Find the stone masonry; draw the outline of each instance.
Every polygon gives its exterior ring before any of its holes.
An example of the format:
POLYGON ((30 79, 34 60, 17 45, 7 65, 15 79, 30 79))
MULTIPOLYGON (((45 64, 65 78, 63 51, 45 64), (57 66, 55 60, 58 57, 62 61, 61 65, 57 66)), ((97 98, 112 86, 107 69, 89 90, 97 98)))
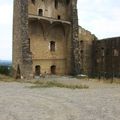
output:
POLYGON ((73 4, 72 11, 72 71, 73 75, 76 75, 81 73, 80 68, 80 54, 79 49, 80 45, 79 47, 79 43, 78 30, 79 32, 78 20, 77 5, 77 0, 73 0, 75 1, 72 1, 72 6, 73 4))
POLYGON ((29 78, 32 72, 32 60, 31 55, 28 49, 29 49, 28 40, 28 20, 27 22, 28 16, 28 4, 27 0, 14 0, 14 9, 13 26, 13 71, 14 75, 16 78, 24 75, 25 72, 25 77, 29 78))
POLYGON ((92 52, 93 46, 93 42, 96 41, 97 41, 97 40, 96 36, 87 30, 86 30, 80 26, 79 27, 79 42, 80 48, 79 46, 80 58, 80 63, 81 69, 80 67, 81 74, 85 74, 86 75, 91 76, 93 67, 94 62, 93 64, 93 61, 92 52))
POLYGON ((115 77, 120 77, 120 37, 114 37, 112 38, 108 38, 100 40, 94 41, 93 46, 94 50, 93 48, 93 55, 94 53, 93 60, 92 58, 94 64, 93 65, 93 72, 94 76, 97 75, 99 75, 99 77, 104 77, 108 78, 115 77))
POLYGON ((39 76, 42 74, 56 74, 60 75, 73 74, 78 74, 80 73, 79 66, 79 58, 78 53, 79 49, 78 42, 78 26, 77 5, 77 0, 64 0, 66 1, 58 0, 24 0, 14 0, 14 6, 13 27, 13 72, 15 77, 18 78, 31 78, 37 76, 35 75, 39 76))
POLYGON ((39 77, 46 74, 51 75, 51 74, 62 75, 72 75, 85 74, 89 76, 96 76, 96 74, 100 76, 111 77, 120 77, 120 38, 118 37, 110 38, 106 39, 98 40, 96 36, 78 25, 77 0, 14 0, 13 28, 13 76, 16 78, 25 78, 30 79, 35 77, 39 77))

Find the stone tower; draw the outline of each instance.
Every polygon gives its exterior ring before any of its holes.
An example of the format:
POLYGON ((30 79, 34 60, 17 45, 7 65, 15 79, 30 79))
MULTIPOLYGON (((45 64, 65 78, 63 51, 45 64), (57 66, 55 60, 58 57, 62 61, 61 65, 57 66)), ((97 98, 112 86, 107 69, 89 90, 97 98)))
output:
POLYGON ((13 64, 14 76, 17 78, 21 77, 21 76, 25 78, 30 78, 35 76, 39 76, 42 74, 58 74, 62 75, 74 73, 74 74, 78 74, 79 72, 79 57, 78 52, 79 54, 78 47, 79 49, 78 38, 78 30, 77 5, 77 0, 14 0, 14 7, 13 28, 13 64))
POLYGON ((29 78, 32 74, 32 58, 31 54, 29 50, 29 46, 28 31, 28 1, 26 0, 14 0, 14 8, 13 25, 13 73, 16 78, 20 78, 22 76, 29 78))

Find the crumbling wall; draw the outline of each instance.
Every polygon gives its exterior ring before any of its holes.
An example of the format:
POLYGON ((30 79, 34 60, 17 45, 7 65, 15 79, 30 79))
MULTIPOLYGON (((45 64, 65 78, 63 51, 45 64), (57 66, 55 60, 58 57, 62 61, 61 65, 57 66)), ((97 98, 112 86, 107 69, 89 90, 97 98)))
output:
POLYGON ((120 37, 115 37, 113 38, 109 38, 96 41, 95 41, 93 45, 94 45, 94 64, 93 68, 94 66, 94 71, 93 73, 97 75, 106 77, 106 78, 109 77, 120 77, 120 37))
POLYGON ((18 78, 22 76, 28 78, 31 76, 32 68, 32 58, 29 50, 29 46, 28 31, 28 1, 26 0, 14 0, 14 7, 13 24, 13 71, 14 77, 18 78))
POLYGON ((78 20, 77 5, 77 0, 72 0, 72 12, 71 10, 72 16, 72 21, 71 19, 72 23, 72 35, 71 33, 72 37, 72 64, 71 62, 72 66, 72 74, 75 75, 80 74, 81 73, 80 68, 80 57, 79 46, 80 48, 79 43, 78 32, 79 28, 78 24, 78 20))
POLYGON ((93 63, 92 59, 93 60, 92 56, 93 42, 94 41, 98 40, 97 39, 95 35, 81 27, 80 25, 79 28, 79 42, 80 46, 79 51, 80 49, 80 59, 81 73, 84 74, 89 75, 90 76, 92 72, 92 61, 93 63))

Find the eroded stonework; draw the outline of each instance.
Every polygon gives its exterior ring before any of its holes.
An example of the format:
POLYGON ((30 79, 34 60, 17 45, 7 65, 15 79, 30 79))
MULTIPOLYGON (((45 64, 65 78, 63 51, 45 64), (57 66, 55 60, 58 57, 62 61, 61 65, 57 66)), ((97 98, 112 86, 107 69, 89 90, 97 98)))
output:
POLYGON ((93 51, 94 55, 92 61, 93 59, 94 64, 93 65, 93 75, 96 76, 94 75, 99 75, 99 77, 113 78, 114 77, 120 77, 120 37, 114 37, 112 38, 108 38, 97 41, 94 41, 93 45, 94 47, 93 51))
POLYGON ((119 65, 120 57, 120 37, 104 39, 100 41, 96 38, 96 36, 78 25, 77 1, 78 0, 14 0, 13 28, 13 74, 15 78, 27 78, 27 79, 36 77, 48 74, 67 75, 73 75, 84 74, 90 76, 95 76, 95 74, 102 76, 115 76, 120 77, 120 63, 119 65))
POLYGON ((78 48, 76 50, 76 45, 79 47, 77 44, 78 42, 78 22, 77 9, 76 4, 77 6, 77 0, 43 0, 14 0, 14 11, 13 32, 13 62, 14 76, 17 78, 22 77, 27 78, 36 76, 40 76, 42 74, 54 74, 63 75, 70 74, 74 73, 75 74, 79 73, 78 64, 79 62, 77 57, 75 57, 78 52, 78 48))
POLYGON ((87 30, 86 30, 80 26, 79 27, 79 46, 80 44, 79 48, 80 58, 79 56, 80 60, 79 59, 80 63, 81 69, 80 67, 81 74, 85 74, 86 75, 91 76, 91 75, 93 71, 93 63, 94 65, 93 60, 93 48, 94 50, 93 45, 93 44, 96 40, 97 42, 97 40, 96 36, 87 30))

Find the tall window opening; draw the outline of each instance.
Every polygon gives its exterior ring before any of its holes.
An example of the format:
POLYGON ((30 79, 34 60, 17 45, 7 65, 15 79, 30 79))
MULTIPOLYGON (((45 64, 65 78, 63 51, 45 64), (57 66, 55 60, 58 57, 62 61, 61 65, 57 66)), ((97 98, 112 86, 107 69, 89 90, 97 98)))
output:
POLYGON ((103 46, 101 49, 101 55, 104 56, 105 56, 105 52, 103 46))
POLYGON ((41 16, 43 16, 43 10, 41 9, 38 10, 38 15, 41 16))
POLYGON ((83 43, 83 40, 81 40, 80 43, 83 43))
POLYGON ((80 54, 83 54, 83 50, 79 51, 82 53, 80 54))
POLYGON ((55 51, 55 43, 56 42, 52 41, 50 43, 50 51, 55 51))
POLYGON ((117 49, 114 49, 113 52, 114 56, 119 56, 119 53, 117 49))
POLYGON ((58 0, 53 1, 55 2, 55 7, 57 10, 58 6, 58 0))
POLYGON ((57 66, 53 65, 51 67, 51 74, 56 74, 56 67, 57 66))
POLYGON ((35 0, 31 0, 32 4, 36 5, 35 4, 35 0))
POLYGON ((61 18, 61 16, 59 14, 58 17, 59 21, 61 18))
POLYGON ((35 68, 35 74, 36 76, 40 76, 40 65, 36 65, 35 68))
POLYGON ((28 38, 29 50, 30 53, 30 38, 28 38))

